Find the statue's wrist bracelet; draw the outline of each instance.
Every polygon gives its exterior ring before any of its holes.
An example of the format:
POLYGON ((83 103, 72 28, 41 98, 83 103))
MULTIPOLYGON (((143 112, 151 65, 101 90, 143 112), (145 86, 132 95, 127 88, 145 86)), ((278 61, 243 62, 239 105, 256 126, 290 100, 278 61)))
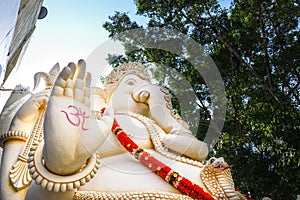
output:
POLYGON ((28 137, 28 133, 23 131, 16 130, 12 130, 1 134, 0 137, 0 147, 3 147, 5 142, 8 140, 13 139, 26 141, 26 140, 28 137))
POLYGON ((76 189, 90 181, 95 175, 100 165, 100 158, 98 155, 94 155, 89 158, 85 166, 75 174, 69 175, 61 175, 55 174, 51 172, 45 167, 43 159, 43 149, 44 143, 42 142, 38 145, 34 145, 31 149, 29 155, 28 163, 29 171, 34 181, 43 188, 47 189, 48 191, 61 192, 72 191, 70 190, 76 189))

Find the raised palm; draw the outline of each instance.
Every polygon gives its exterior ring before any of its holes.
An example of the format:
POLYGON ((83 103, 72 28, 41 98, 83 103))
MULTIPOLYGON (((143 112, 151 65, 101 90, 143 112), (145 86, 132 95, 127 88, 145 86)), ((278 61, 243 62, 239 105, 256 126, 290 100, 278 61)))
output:
POLYGON ((113 120, 113 112, 108 110, 101 120, 97 120, 92 114, 90 110, 90 87, 91 77, 90 73, 86 73, 86 65, 84 61, 80 60, 77 65, 71 63, 66 67, 62 71, 59 75, 54 86, 48 105, 45 118, 45 150, 44 154, 46 163, 49 168, 57 172, 66 173, 64 168, 72 166, 73 170, 69 168, 71 171, 75 170, 98 149, 110 132, 110 130, 113 120))

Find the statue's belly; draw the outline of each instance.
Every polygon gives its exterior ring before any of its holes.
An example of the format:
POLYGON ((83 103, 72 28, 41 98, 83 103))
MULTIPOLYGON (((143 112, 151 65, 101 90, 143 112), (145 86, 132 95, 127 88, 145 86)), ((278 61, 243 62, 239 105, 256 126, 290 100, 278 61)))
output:
MULTIPOLYGON (((99 169, 95 177, 88 183, 80 188, 81 191, 94 191, 113 192, 136 191, 144 191, 148 190, 159 191, 167 191, 176 193, 180 193, 168 183, 142 164, 134 158, 128 152, 123 154, 115 155, 116 156, 107 157, 102 159, 102 165, 99 169)), ((199 175, 202 169, 200 168, 183 163, 173 161, 162 156, 158 154, 153 150, 146 150, 151 154, 157 157, 161 161, 190 180, 198 184, 203 188, 199 175)))

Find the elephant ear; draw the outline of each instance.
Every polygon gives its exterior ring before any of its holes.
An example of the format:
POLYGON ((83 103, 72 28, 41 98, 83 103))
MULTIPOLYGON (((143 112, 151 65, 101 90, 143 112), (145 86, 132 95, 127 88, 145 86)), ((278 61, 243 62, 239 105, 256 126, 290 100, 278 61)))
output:
POLYGON ((98 111, 99 111, 103 108, 107 106, 107 95, 105 91, 105 90, 102 89, 97 87, 92 87, 91 90, 91 110, 98 111))

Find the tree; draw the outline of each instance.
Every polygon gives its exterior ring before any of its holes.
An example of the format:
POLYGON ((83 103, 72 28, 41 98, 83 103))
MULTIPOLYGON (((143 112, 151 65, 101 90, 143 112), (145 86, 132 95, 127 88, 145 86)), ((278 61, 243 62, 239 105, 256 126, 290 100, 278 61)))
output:
MULTIPOLYGON (((222 8, 216 0, 161 0, 149 1, 135 0, 138 14, 150 19, 145 27, 163 27, 183 33, 191 37, 203 46, 213 59, 222 75, 226 88, 227 106, 227 114, 224 128, 219 141, 211 154, 215 156, 224 156, 228 163, 235 164, 233 174, 236 185, 241 191, 248 192, 254 199, 260 199, 266 195, 274 199, 294 199, 299 192, 300 178, 300 150, 300 73, 299 10, 299 0, 234 0, 229 8, 222 8)), ((189 62, 176 55, 162 50, 145 48, 127 52, 125 57, 119 57, 110 61, 115 65, 123 61, 153 62, 172 66, 189 81, 198 99, 196 106, 200 113, 200 124, 197 135, 202 140, 208 123, 211 119, 211 101, 208 89, 200 74, 195 71, 189 62)), ((120 32, 134 28, 142 27, 128 17, 126 13, 117 13, 113 16, 109 17, 109 21, 103 25, 109 32, 112 38, 120 32)))

